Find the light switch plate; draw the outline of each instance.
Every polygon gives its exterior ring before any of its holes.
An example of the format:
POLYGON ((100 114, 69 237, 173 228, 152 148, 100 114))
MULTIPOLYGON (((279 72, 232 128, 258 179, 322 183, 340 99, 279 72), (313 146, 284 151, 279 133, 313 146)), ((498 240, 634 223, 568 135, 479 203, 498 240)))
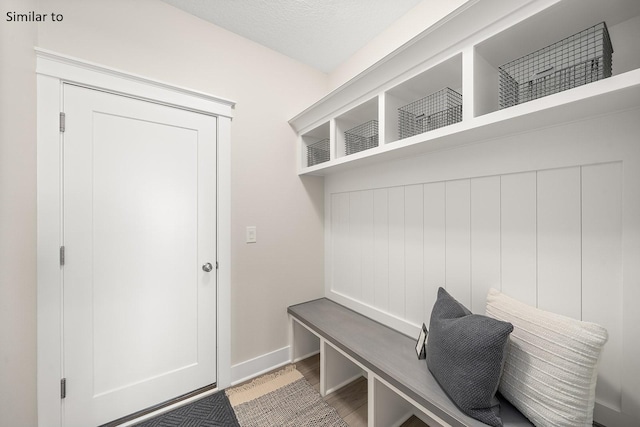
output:
POLYGON ((256 243, 257 241, 257 234, 256 227, 254 226, 247 226, 246 229, 246 243, 256 243))

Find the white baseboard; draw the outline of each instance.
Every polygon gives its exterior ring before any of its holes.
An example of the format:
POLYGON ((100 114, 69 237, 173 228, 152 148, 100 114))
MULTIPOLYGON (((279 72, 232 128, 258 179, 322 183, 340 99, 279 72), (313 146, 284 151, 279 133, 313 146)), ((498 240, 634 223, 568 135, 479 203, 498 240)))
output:
POLYGON ((251 379, 259 375, 287 364, 290 362, 289 346, 287 346, 282 348, 235 365, 231 366, 231 384, 232 386, 251 379))

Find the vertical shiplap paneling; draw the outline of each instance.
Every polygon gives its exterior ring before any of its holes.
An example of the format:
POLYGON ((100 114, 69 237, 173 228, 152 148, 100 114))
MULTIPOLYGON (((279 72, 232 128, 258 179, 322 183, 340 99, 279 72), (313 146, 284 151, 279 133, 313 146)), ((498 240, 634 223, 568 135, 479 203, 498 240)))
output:
POLYGON ((469 308, 473 313, 485 314, 486 298, 490 287, 500 289, 501 276, 500 241, 500 176, 473 178, 470 183, 471 193, 471 303, 469 308))
POLYGON ((361 288, 362 301, 370 305, 374 305, 374 279, 375 275, 374 268, 374 194, 373 190, 361 191, 361 257, 362 261, 361 272, 361 288))
POLYGON ((374 223, 374 306, 383 311, 387 312, 389 308, 389 244, 388 189, 378 189, 374 191, 374 213, 373 217, 374 223))
POLYGON ((582 167, 582 320, 598 323, 608 330, 609 338, 598 366, 599 378, 597 385, 597 394, 600 401, 617 410, 621 411, 622 377, 622 283, 622 163, 610 163, 582 167))
POLYGON ((535 171, 501 176, 501 276, 502 292, 532 306, 537 306, 537 227, 536 222, 537 176, 535 171))
POLYGON ((609 331, 610 336, 599 366, 598 391, 599 401, 616 410, 621 408, 623 376, 621 370, 623 353, 622 332, 622 163, 608 164, 529 172, 336 194, 331 194, 332 250, 333 263, 332 290, 415 324, 428 323, 439 285, 446 286, 450 293, 476 313, 483 313, 487 290, 492 286, 519 300, 546 310, 601 324, 609 331))
POLYGON ((404 319, 405 315, 405 237, 405 187, 394 187, 388 189, 389 251, 389 312, 404 319))
POLYGON ((349 243, 348 239, 349 233, 349 193, 339 193, 337 194, 332 194, 331 200, 332 242, 333 272, 331 285, 333 290, 338 293, 347 294, 348 278, 350 274, 348 260, 349 243))
POLYGON ((405 187, 405 300, 405 315, 407 320, 413 324, 420 325, 425 321, 424 316, 423 274, 424 249, 423 236, 424 232, 423 227, 423 185, 413 185, 405 187))
POLYGON ((537 175, 537 222, 538 244, 538 306, 542 309, 565 315, 577 319, 581 319, 581 183, 580 167, 540 171, 537 175))
POLYGON ((361 198, 362 193, 358 191, 349 193, 349 220, 348 251, 347 255, 348 263, 348 273, 346 287, 346 294, 351 297, 357 300, 361 300, 361 285, 362 263, 362 246, 361 229, 362 207, 361 198))
POLYGON ((446 277, 445 274, 446 269, 445 256, 446 249, 445 244, 446 240, 445 235, 445 182, 424 184, 424 260, 423 264, 424 274, 424 314, 425 322, 428 327, 432 309, 437 297, 437 288, 445 286, 446 277))
POLYGON ((471 299, 470 262, 470 184, 469 180, 446 181, 446 223, 445 227, 446 233, 446 289, 450 294, 466 307, 470 307, 471 299))

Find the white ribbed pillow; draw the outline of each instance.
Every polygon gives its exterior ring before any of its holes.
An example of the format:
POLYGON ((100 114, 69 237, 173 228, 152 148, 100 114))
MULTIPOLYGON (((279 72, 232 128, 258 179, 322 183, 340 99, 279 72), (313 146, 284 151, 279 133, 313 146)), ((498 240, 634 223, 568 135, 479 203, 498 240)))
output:
POLYGON ((512 323, 514 327, 499 388, 500 393, 536 426, 563 426, 592 427, 598 359, 608 336, 606 329, 594 323, 584 322, 541 310, 511 298, 492 288, 487 297, 486 316, 512 323))

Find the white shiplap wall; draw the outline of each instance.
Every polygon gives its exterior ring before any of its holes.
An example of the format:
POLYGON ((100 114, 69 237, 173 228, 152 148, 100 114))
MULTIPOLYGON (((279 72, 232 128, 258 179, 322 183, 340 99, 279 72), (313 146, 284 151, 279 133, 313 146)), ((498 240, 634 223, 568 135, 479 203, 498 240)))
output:
POLYGON ((484 313, 487 291, 491 286, 539 308, 603 325, 610 334, 599 369, 597 420, 630 423, 640 419, 637 403, 640 390, 640 365, 635 356, 640 350, 640 339, 635 329, 640 317, 623 298, 637 294, 640 286, 637 265, 639 257, 640 193, 640 111, 634 110, 437 153, 354 170, 326 177, 326 292, 329 297, 408 334, 417 336, 417 327, 428 322, 438 286, 443 286, 475 313, 484 313))
POLYGON ((487 292, 492 286, 532 305, 578 319, 592 319, 600 310, 600 289, 596 286, 582 286, 599 276, 610 284, 608 292, 621 288, 622 203, 622 162, 608 163, 412 185, 331 194, 334 264, 332 290, 403 319, 416 326, 428 321, 438 286, 444 286, 461 302, 477 313, 484 313, 487 292))

